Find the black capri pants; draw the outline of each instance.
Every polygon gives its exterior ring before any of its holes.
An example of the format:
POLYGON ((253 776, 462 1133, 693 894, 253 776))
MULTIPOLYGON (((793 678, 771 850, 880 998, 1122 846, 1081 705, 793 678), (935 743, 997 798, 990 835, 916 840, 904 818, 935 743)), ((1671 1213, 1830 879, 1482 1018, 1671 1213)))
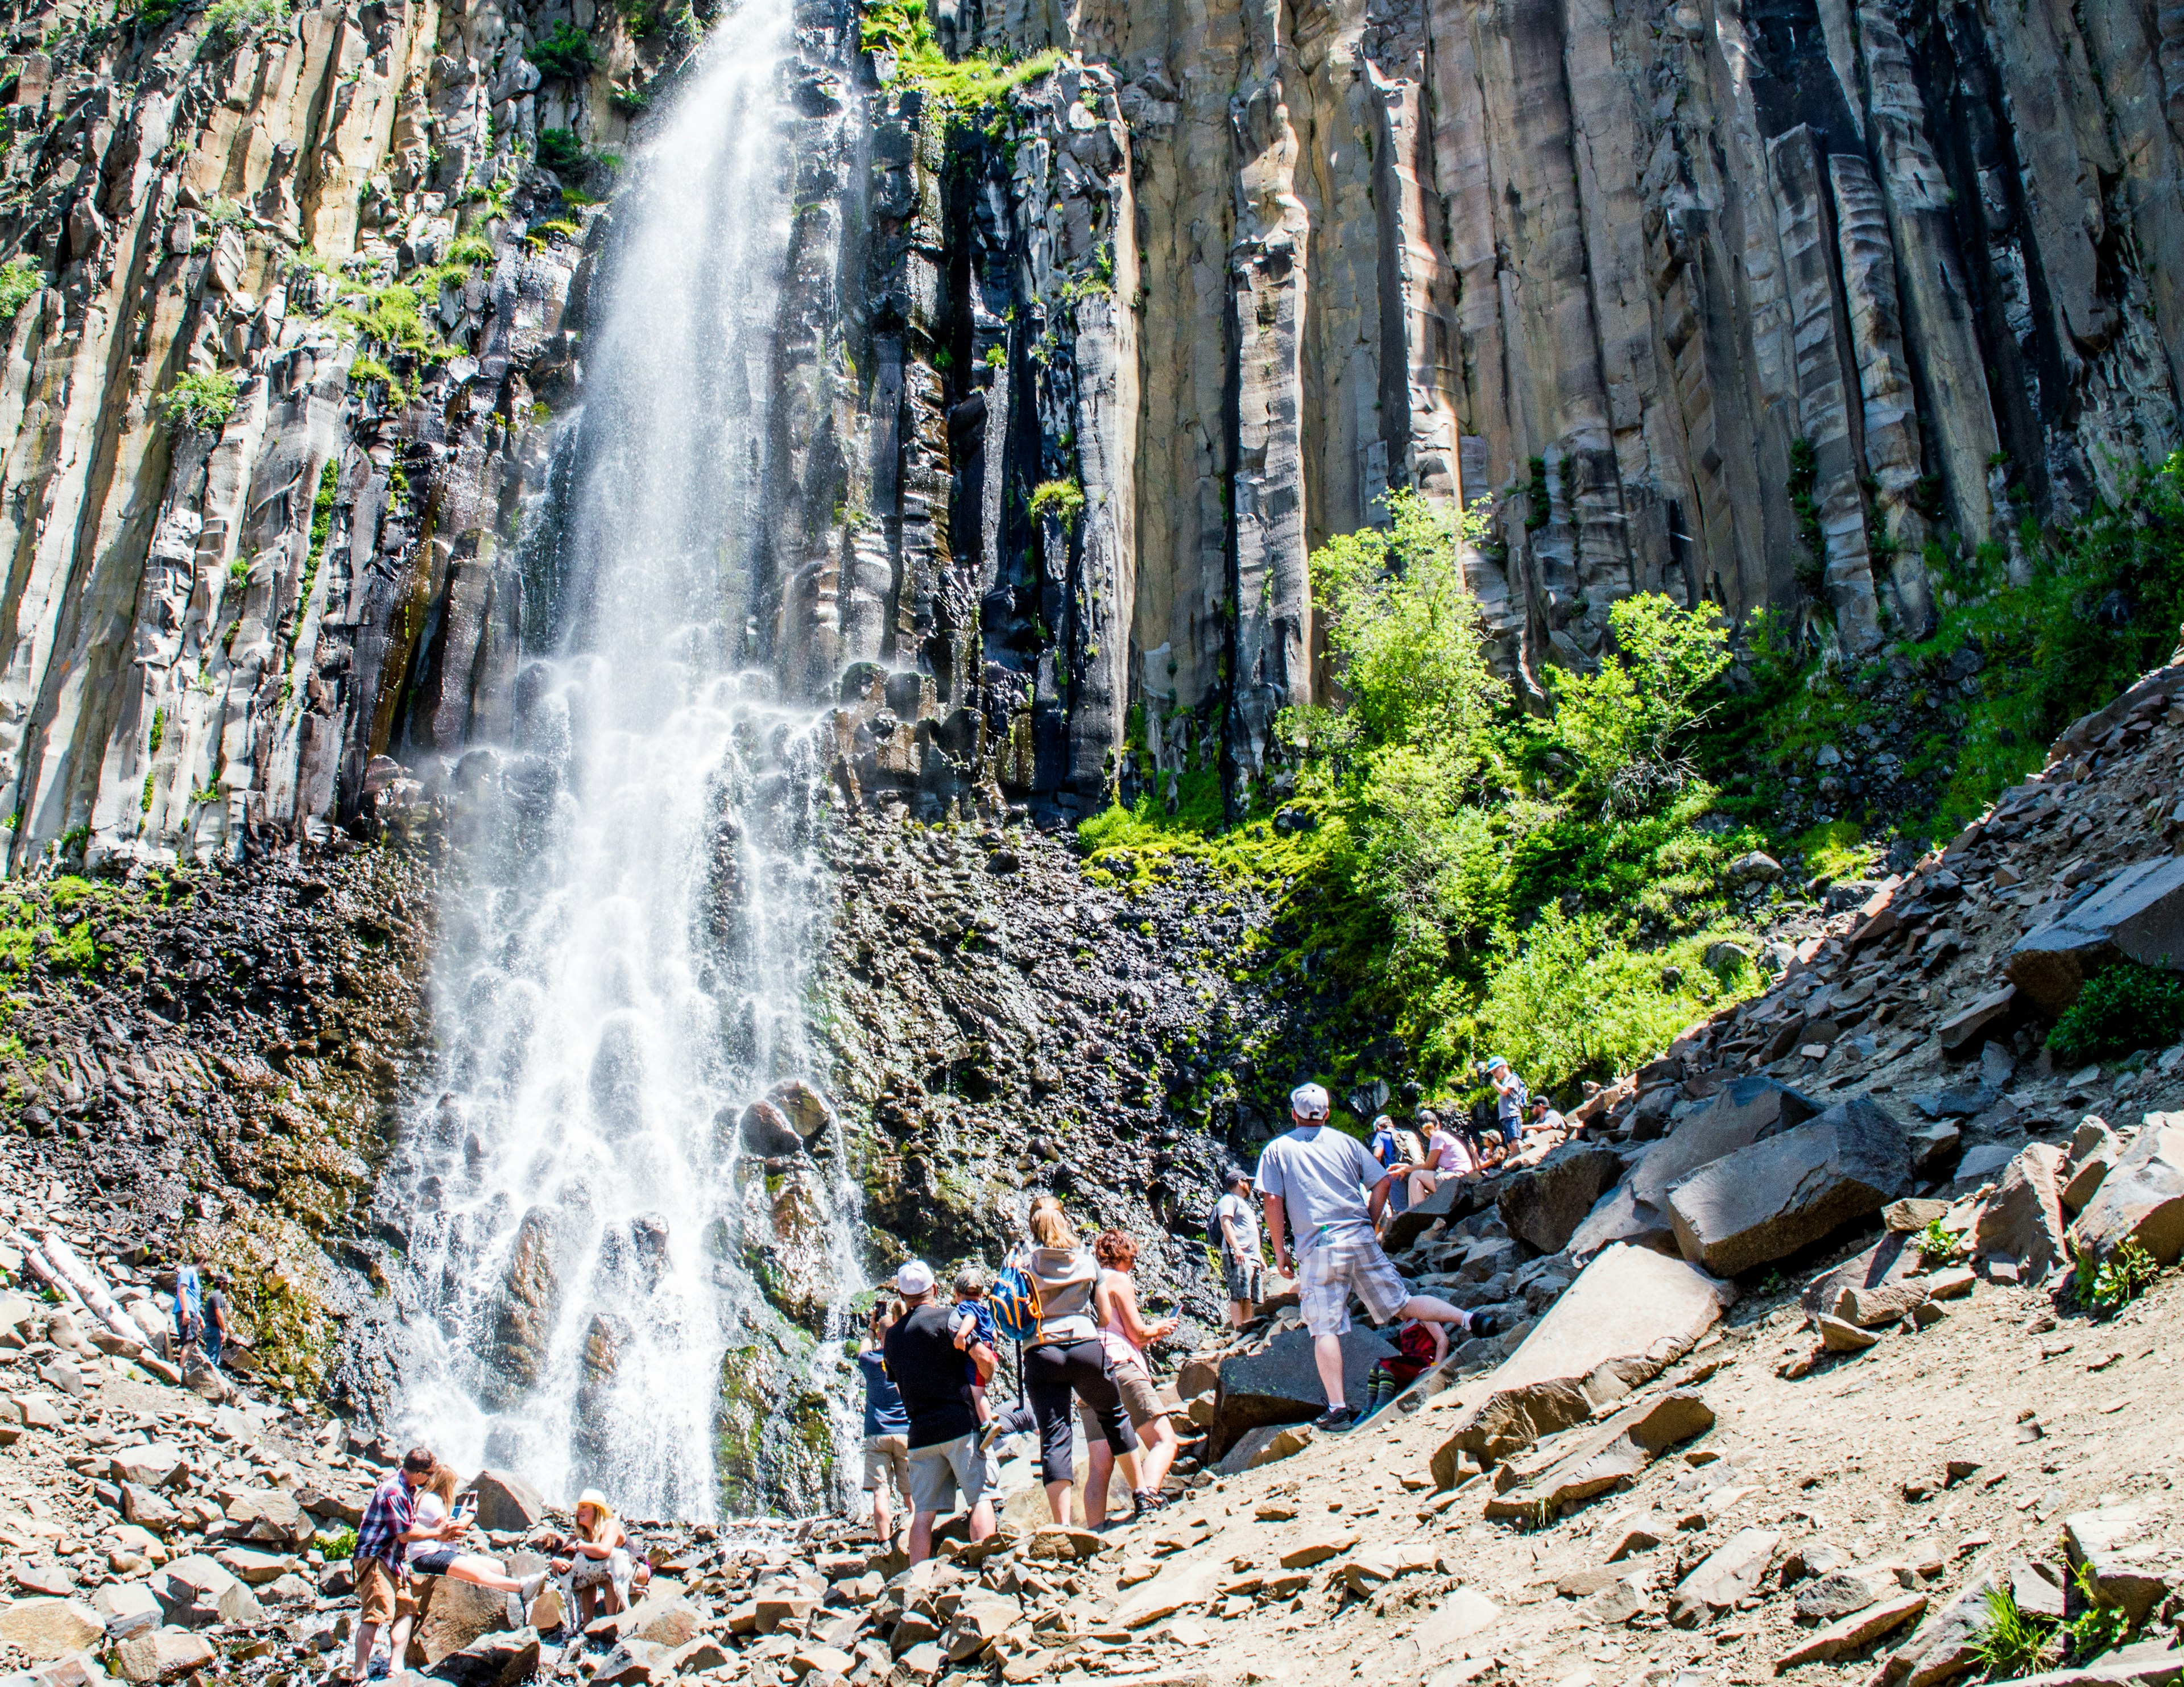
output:
POLYGON ((1039 1436, 1043 1481, 1049 1483, 1072 1481, 1072 1391, 1094 1416, 1110 1448, 1118 1456, 1137 1451, 1139 1443, 1117 1389, 1107 1372, 1104 1347, 1098 1339, 1089 1338, 1069 1344, 1050 1343, 1029 1348, 1024 1358, 1024 1384, 1039 1436))

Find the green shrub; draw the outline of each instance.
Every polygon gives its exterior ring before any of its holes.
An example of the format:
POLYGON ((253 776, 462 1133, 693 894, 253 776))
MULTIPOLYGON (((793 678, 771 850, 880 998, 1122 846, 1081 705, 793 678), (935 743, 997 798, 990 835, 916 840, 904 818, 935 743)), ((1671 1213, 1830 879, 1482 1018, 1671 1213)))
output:
POLYGON ((239 381, 233 373, 225 370, 186 374, 156 404, 171 430, 178 433, 190 430, 214 431, 223 426, 231 415, 238 398, 239 381))
POLYGON ((0 320, 12 321, 25 303, 44 287, 44 276, 34 262, 29 257, 20 255, 0 265, 0 320))
POLYGON ((2068 1066, 2164 1044, 2184 1029, 2184 977, 2122 960, 2087 980, 2076 1000, 2059 1019, 2048 1037, 2048 1045, 2058 1061, 2068 1066))
POLYGON ((1914 1237, 1912 1244, 1928 1268, 1953 1262, 1963 1253, 1961 1240, 1957 1233, 1948 1230, 1941 1218, 1931 1221, 1914 1237))
POLYGON ((1986 1595, 1986 1617, 1985 1626, 1974 1640, 1975 1653, 1991 1677, 2009 1679, 2037 1673, 2059 1651, 2053 1624, 2020 1610, 2010 1589, 2007 1585, 1992 1588, 1986 1595))
POLYGON ((288 19, 288 0, 217 0, 207 14, 208 38, 231 47, 254 36, 283 26, 288 19))
POLYGON ((573 131, 564 127, 544 130, 539 135, 537 158, 540 165, 558 174, 580 173, 588 167, 590 160, 584 147, 573 131))
POLYGON ((356 1529, 345 1524, 337 1529, 319 1532, 315 1538, 315 1544, 328 1563, 346 1562, 353 1558, 357 1541, 356 1529))
POLYGON ((1609 611, 1614 647, 1591 676, 1554 667, 1546 675, 1557 702, 1551 736, 1578 767, 1581 797, 1607 815, 1635 815, 1647 811, 1684 787, 1694 775, 1684 748, 1709 712, 1696 701, 1729 665, 1725 629, 1707 615, 1687 613, 1661 593, 1642 593, 1617 601, 1609 611))
POLYGON ((134 15, 138 25, 147 31, 155 31, 170 21, 183 10, 184 0, 142 0, 134 15))
POLYGON ((444 264, 468 270, 481 264, 491 264, 496 261, 496 254, 490 242, 476 236, 467 236, 453 242, 444 260, 444 264))
POLYGON ((2078 1303, 2092 1316, 2099 1319, 2113 1316, 2157 1281, 2161 1269, 2156 1259, 2134 1238, 2126 1238, 2105 1261, 2098 1261, 2090 1253, 2081 1254, 2076 1258, 2074 1291, 2078 1303))
POLYGON ((1041 482, 1033 490, 1028 500, 1028 511, 1034 522, 1052 518, 1067 532, 1073 531, 1084 509, 1085 498, 1081 485, 1073 481, 1056 479, 1041 482))
POLYGON ((616 114, 626 119, 633 119, 650 109, 651 100, 649 94, 643 89, 636 86, 616 86, 610 92, 610 103, 616 114))
POLYGON ((526 50, 525 56, 547 77, 573 81, 586 75, 596 62, 596 54, 588 36, 565 21, 526 50))
POLYGON ((2082 1606, 2079 1615, 2064 1624, 2063 1634, 2070 1663, 2081 1666, 2101 1655, 2124 1645, 2129 1640, 2132 1625, 2126 1610, 2103 1603, 2089 1564, 2081 1562, 2074 1571, 2074 1583, 2082 1606))
POLYGON ((941 49, 927 13, 925 0, 869 0, 861 11, 860 45, 866 52, 893 53, 896 66, 892 81, 921 87, 937 102, 967 114, 1000 105, 1012 90, 1050 72, 1061 62, 1059 52, 1045 50, 1017 62, 998 53, 976 53, 951 61, 941 49))

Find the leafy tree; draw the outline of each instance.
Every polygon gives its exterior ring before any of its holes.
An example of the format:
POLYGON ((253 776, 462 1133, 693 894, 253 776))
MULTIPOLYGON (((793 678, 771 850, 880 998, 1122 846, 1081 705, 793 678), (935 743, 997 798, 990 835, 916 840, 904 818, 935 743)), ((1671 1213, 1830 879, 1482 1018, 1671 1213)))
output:
POLYGON ((1729 665, 1725 629, 1707 611, 1685 611, 1662 593, 1646 593, 1619 600, 1609 610, 1614 649, 1591 676, 1555 668, 1547 676, 1557 704, 1552 734, 1578 768, 1580 793, 1607 816, 1644 814, 1683 788, 1694 774, 1684 750, 1692 732, 1707 716, 1696 699, 1729 665))

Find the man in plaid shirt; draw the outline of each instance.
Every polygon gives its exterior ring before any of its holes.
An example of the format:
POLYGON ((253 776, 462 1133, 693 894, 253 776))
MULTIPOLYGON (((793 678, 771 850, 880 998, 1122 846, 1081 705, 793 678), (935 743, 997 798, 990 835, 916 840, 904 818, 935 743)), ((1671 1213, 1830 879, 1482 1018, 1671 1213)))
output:
POLYGON ((429 1449, 410 1449, 399 1467, 371 1494, 359 1526, 352 1566, 361 1611, 356 1637, 354 1682, 365 1683, 378 1628, 392 1621, 390 1668, 399 1670, 416 1604, 409 1590, 406 1547, 410 1542, 424 1538, 424 1532, 414 1529, 414 1493, 429 1480, 437 1462, 429 1449))

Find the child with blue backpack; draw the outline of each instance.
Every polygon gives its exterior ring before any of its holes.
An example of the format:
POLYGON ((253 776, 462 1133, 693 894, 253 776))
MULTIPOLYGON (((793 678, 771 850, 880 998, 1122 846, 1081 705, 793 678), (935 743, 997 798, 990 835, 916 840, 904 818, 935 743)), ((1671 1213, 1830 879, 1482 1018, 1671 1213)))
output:
POLYGON ((989 1350, 998 1352, 1000 1339, 992 1310, 988 1304, 988 1286, 983 1270, 976 1265, 967 1265, 959 1271, 954 1281, 956 1300, 950 1323, 956 1347, 965 1352, 976 1411, 981 1426, 992 1423, 993 1413, 986 1400, 986 1387, 990 1377, 982 1372, 970 1350, 982 1342, 989 1350))

